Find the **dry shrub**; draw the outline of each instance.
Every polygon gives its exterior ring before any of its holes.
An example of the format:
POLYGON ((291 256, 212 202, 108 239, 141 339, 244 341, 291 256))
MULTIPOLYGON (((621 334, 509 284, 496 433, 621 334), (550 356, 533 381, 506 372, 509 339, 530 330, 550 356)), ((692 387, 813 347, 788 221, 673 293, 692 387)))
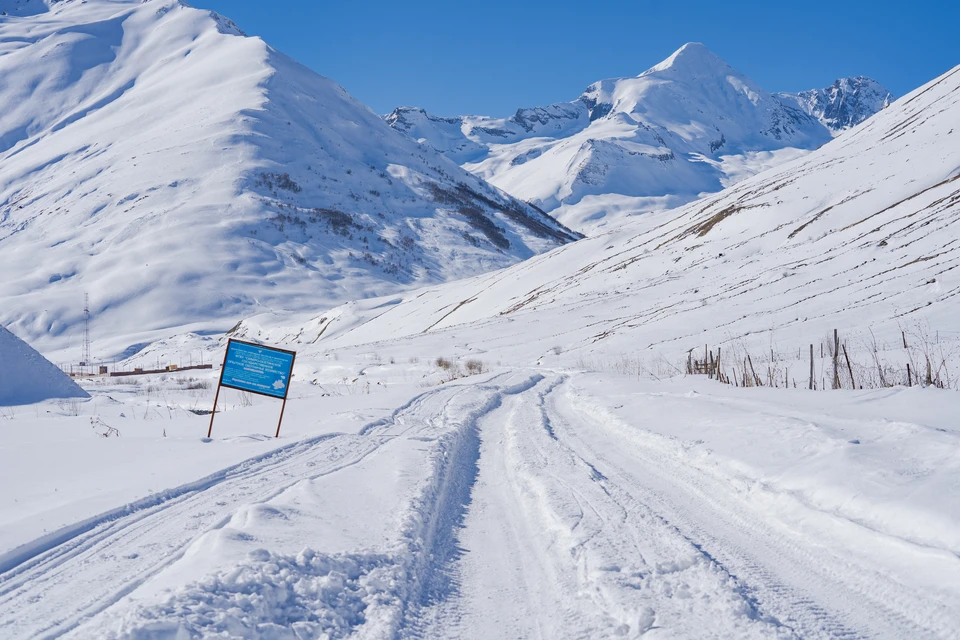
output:
POLYGON ((475 375, 483 373, 485 369, 483 362, 475 359, 472 359, 467 361, 464 365, 468 375, 475 375))

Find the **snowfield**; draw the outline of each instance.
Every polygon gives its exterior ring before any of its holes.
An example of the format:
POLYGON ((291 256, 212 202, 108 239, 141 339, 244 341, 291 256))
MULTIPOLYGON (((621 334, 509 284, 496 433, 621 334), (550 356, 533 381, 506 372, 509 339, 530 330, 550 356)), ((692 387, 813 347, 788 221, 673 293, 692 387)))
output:
MULTIPOLYGON (((956 411, 959 363, 960 66, 927 84, 814 151, 760 150, 747 160, 713 158, 744 179, 718 193, 668 211, 647 214, 576 243, 568 231, 404 137, 322 78, 309 74, 216 16, 170 2, 1 0, 0 34, 22 34, 5 42, 0 67, 31 47, 53 47, 44 65, 83 59, 57 50, 98 46, 101 29, 124 38, 109 54, 160 64, 137 39, 172 38, 181 63, 247 60, 255 77, 224 80, 255 106, 207 105, 211 122, 180 119, 190 143, 135 140, 170 169, 133 170, 115 145, 90 159, 69 154, 28 180, 14 174, 72 143, 71 124, 116 126, 125 104, 103 106, 55 131, 61 112, 0 154, 0 199, 21 188, 43 212, 42 226, 17 209, 0 209, 0 267, 37 270, 24 254, 76 262, 76 277, 0 280, 0 313, 24 317, 12 329, 42 336, 46 356, 69 358, 72 321, 54 312, 69 281, 100 282, 118 303, 100 311, 101 348, 119 354, 121 369, 221 362, 230 336, 298 351, 279 439, 280 401, 223 389, 211 438, 206 438, 219 369, 80 380, 81 390, 17 338, 0 328, 0 354, 21 354, 17 378, 50 395, 0 394, 0 638, 220 639, 771 638, 952 639, 960 628, 960 424, 956 411), (287 225, 306 202, 331 202, 382 179, 382 199, 397 206, 376 230, 422 228, 411 251, 443 272, 393 280, 337 262, 361 233, 266 240, 210 230, 282 212, 287 225), (88 178, 99 191, 179 170, 170 149, 196 163, 214 197, 199 209, 103 210, 86 223, 78 208, 56 212, 81 169, 116 171, 88 178), (315 189, 293 169, 255 180, 262 167, 298 167, 304 130, 321 137, 320 147, 406 155, 407 164, 372 165, 336 150, 348 188, 315 189), (153 277, 125 260, 184 238, 213 242, 216 260, 187 276, 137 290, 153 277), (266 286, 266 302, 209 304, 229 264, 266 286), (274 272, 244 252, 322 251, 333 261, 294 261, 274 272), (109 227, 126 238, 100 254, 94 241, 109 227), (708 357, 731 385, 692 372, 708 357), (251 314, 225 333, 215 328, 241 308, 251 314), (316 288, 340 268, 342 292, 316 288), (303 105, 317 96, 327 108, 321 122, 303 105), (236 167, 217 165, 224 149, 236 150, 236 167), (83 32, 64 26, 78 14, 90 20, 83 32), (299 133, 279 137, 287 114, 299 133), (772 167, 746 178, 754 162, 772 167)), ((144 68, 128 94, 147 103, 162 96, 144 68)), ((201 264, 196 254, 166 247, 169 268, 201 264)), ((93 65, 66 84, 94 87, 93 65)), ((652 71, 673 74, 679 58, 652 71)))
MULTIPOLYGON (((270 429, 279 407, 265 399, 226 411, 217 422, 214 442, 202 443, 207 418, 187 415, 175 378, 151 382, 164 390, 162 408, 144 420, 144 394, 93 386, 94 400, 73 420, 72 456, 58 456, 59 443, 23 441, 4 451, 4 484, 26 499, 20 478, 36 476, 23 461, 41 453, 58 462, 43 474, 60 489, 28 495, 50 529, 46 537, 11 548, 18 529, 30 527, 17 504, 6 503, 0 569, 0 630, 4 637, 151 638, 213 637, 298 638, 704 637, 827 638, 851 636, 950 638, 960 622, 960 512, 954 499, 960 475, 954 393, 921 388, 829 393, 770 389, 742 390, 691 377, 649 382, 631 376, 542 369, 501 369, 437 386, 433 363, 394 365, 354 362, 373 391, 353 395, 335 382, 295 383, 287 434, 277 444, 256 435, 270 429), (117 486, 74 483, 70 477, 107 479, 113 461, 150 455, 149 472, 127 468, 117 486), (120 429, 121 438, 103 438, 81 425, 92 414, 120 429), (128 499, 128 505, 100 512, 96 496, 128 499)), ((29 409, 3 424, 51 429, 29 409)))

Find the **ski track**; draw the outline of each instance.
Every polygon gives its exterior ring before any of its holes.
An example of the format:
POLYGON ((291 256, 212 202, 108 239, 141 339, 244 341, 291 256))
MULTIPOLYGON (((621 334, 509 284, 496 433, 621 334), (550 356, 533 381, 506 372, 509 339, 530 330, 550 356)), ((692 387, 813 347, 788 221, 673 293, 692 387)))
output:
POLYGON ((949 595, 919 591, 869 556, 878 543, 903 567, 926 550, 800 503, 802 527, 754 496, 747 496, 735 478, 686 454, 683 443, 643 429, 642 415, 628 424, 579 391, 566 374, 511 372, 475 383, 430 390, 355 435, 334 434, 295 443, 191 483, 66 529, 0 557, 0 637, 56 637, 89 622, 179 558, 204 533, 225 526, 241 507, 268 501, 296 483, 352 466, 401 436, 432 442, 432 467, 408 509, 410 516, 400 536, 403 549, 393 557, 395 612, 377 624, 361 622, 344 633, 374 638, 572 638, 703 637, 752 638, 948 638, 960 622, 949 595))

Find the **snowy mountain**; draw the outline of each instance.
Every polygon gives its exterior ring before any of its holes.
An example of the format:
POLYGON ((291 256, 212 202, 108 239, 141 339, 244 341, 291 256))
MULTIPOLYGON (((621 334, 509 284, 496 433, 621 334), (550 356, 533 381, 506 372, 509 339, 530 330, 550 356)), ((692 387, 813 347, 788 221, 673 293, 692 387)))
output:
MULTIPOLYGON (((689 349, 718 344, 731 353, 750 349, 759 357, 773 347, 793 356, 835 329, 850 340, 852 364, 869 377, 877 372, 871 355, 888 348, 893 361, 907 357, 900 343, 902 329, 926 336, 910 338, 944 350, 937 358, 956 366, 960 249, 956 240, 960 228, 960 70, 959 66, 807 156, 745 180, 721 192, 676 210, 648 214, 615 230, 557 249, 509 269, 391 300, 390 311, 382 314, 383 301, 355 302, 308 319, 285 320, 275 315, 252 319, 239 327, 239 335, 285 342, 303 342, 327 350, 406 336, 412 343, 449 344, 455 340, 466 357, 475 348, 493 359, 510 358, 516 363, 584 362, 642 356, 677 363, 689 349)), ((800 380, 799 368, 805 365, 802 358, 791 368, 800 380)))
MULTIPOLYGON (((638 213, 675 207, 808 152, 831 139, 832 133, 819 114, 821 110, 769 94, 700 44, 690 42, 659 64, 636 77, 605 80, 592 84, 576 101, 522 110, 505 119, 478 117, 439 118, 413 107, 400 107, 385 118, 390 125, 448 155, 469 170, 519 198, 533 202, 569 226, 589 235, 616 226, 624 218, 638 213)), ((861 120, 880 108, 868 100, 869 89, 856 90, 857 105, 850 114, 861 120)), ((850 93, 851 82, 840 85, 850 93)))
POLYGON ((221 331, 260 308, 311 308, 457 278, 506 266, 578 237, 540 211, 485 184, 443 156, 401 135, 334 83, 287 58, 258 39, 244 36, 230 20, 173 0, 0 0, 0 117, 0 320, 44 349, 78 347, 83 292, 90 292, 95 355, 108 356, 129 346, 97 344, 106 335, 137 334, 136 343, 178 326, 221 331))
MULTIPOLYGON (((960 426, 957 421, 960 171, 960 71, 958 67, 808 155, 673 211, 649 213, 612 231, 554 249, 517 265, 461 281, 305 313, 264 312, 228 332, 298 350, 289 405, 217 387, 217 371, 178 372, 124 380, 85 380, 94 401, 0 409, 0 625, 4 638, 416 638, 476 640, 505 637, 608 638, 743 638, 955 638, 960 624, 960 519, 960 426), (685 372, 683 365, 708 347, 737 387, 685 372), (807 355, 832 340, 837 329, 844 348, 843 390, 830 390, 838 354, 807 355), (929 366, 949 391, 921 382, 917 366, 929 366), (211 403, 219 403, 212 439, 208 434, 211 403), (913 363, 913 387, 908 389, 904 365, 913 363), (809 370, 818 388, 804 389, 809 370)), ((150 345, 131 359, 172 363, 191 349, 204 349, 206 363, 222 358, 226 336, 186 334, 150 345)))
MULTIPOLYGON (((232 335, 297 349, 299 434, 268 462, 261 458, 211 477, 211 491, 171 491, 178 498, 122 517, 101 516, 112 529, 75 537, 52 557, 23 554, 22 590, 9 590, 10 628, 24 636, 49 635, 79 619, 81 638, 159 630, 189 636, 240 634, 296 622, 312 635, 451 638, 532 637, 642 638, 653 628, 664 637, 769 638, 953 638, 960 622, 960 503, 948 499, 960 478, 955 392, 920 384, 927 366, 954 389, 960 360, 960 228, 960 70, 959 66, 812 153, 674 211, 651 213, 610 232, 572 243, 504 270, 388 298, 359 301, 304 317, 269 313, 244 321, 232 335), (740 388, 684 373, 688 356, 702 358, 706 348, 721 356, 721 368, 740 388), (835 329, 844 348, 839 372, 829 356, 835 329), (140 585, 135 576, 158 566, 160 579, 140 585), (131 582, 137 590, 120 602, 112 595, 131 582), (845 391, 827 391, 836 370, 845 391), (105 559, 90 564, 88 543, 105 559), (207 532, 195 539, 184 522, 207 532)), ((229 410, 220 451, 273 420, 275 407, 229 410)), ((174 362, 185 346, 174 341, 150 345, 139 357, 174 362)), ((30 541, 48 520, 7 527, 7 539, 30 541)), ((210 356, 222 354, 224 341, 204 337, 210 356)), ((139 406, 135 395, 112 412, 139 406)), ((49 459, 49 446, 31 455, 49 459)))
POLYGON ((863 76, 852 78, 837 79, 830 87, 805 91, 796 94, 784 93, 776 93, 775 97, 789 107, 797 108, 816 118, 835 135, 839 134, 859 124, 889 106, 894 99, 891 93, 877 81, 863 76))
POLYGON ((89 394, 82 389, 57 367, 46 359, 26 343, 0 325, 0 360, 3 364, 0 368, 0 407, 32 404, 50 399, 88 398, 89 394))

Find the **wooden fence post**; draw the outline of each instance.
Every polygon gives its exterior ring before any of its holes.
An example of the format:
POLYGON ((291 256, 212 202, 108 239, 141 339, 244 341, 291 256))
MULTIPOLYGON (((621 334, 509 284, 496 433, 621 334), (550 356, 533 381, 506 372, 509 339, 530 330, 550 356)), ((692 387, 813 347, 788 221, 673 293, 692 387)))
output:
POLYGON ((754 379, 756 386, 763 386, 762 382, 756 374, 754 368, 752 364, 752 359, 748 353, 747 355, 747 359, 750 366, 751 373, 754 379))
POLYGON ((833 383, 833 389, 840 389, 841 387, 839 375, 838 359, 839 355, 839 342, 837 329, 834 329, 834 345, 832 357, 833 371, 834 376, 833 383))
POLYGON ((846 347, 844 342, 843 351, 851 380, 852 389, 856 390, 857 386, 855 380, 852 370, 852 368, 846 347))

